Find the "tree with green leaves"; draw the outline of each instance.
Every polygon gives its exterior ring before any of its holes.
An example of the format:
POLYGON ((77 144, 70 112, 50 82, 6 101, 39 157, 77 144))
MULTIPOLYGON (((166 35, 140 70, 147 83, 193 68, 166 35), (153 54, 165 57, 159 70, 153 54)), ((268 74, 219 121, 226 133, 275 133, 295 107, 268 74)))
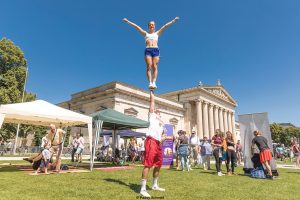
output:
MULTIPOLYGON (((25 58, 24 54, 20 48, 15 45, 12 41, 5 38, 0 39, 0 104, 18 103, 22 102, 23 93, 25 81, 27 74, 27 62, 25 58)), ((5 139, 14 138, 16 131, 16 125, 10 124, 4 124, 0 130, 0 137, 5 139)), ((21 125, 20 130, 21 136, 26 137, 29 132, 33 130, 32 126, 21 125)), ((24 90, 24 102, 36 100, 36 95, 32 93, 28 93, 24 90)))
POLYGON ((295 127, 289 127, 285 128, 279 124, 274 123, 270 125, 271 134, 273 142, 276 143, 284 144, 286 146, 290 146, 291 142, 292 139, 295 138, 300 139, 300 129, 295 127))

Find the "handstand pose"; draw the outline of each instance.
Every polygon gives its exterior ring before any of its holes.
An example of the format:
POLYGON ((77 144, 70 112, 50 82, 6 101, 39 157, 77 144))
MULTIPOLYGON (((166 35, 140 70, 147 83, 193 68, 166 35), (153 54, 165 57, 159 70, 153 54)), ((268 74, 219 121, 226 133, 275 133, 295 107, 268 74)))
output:
POLYGON ((146 189, 146 185, 148 173, 150 169, 154 166, 153 175, 153 181, 152 190, 163 191, 165 191, 165 189, 159 187, 157 181, 158 183, 158 178, 160 169, 162 165, 162 143, 163 139, 162 134, 164 129, 163 128, 164 125, 161 119, 159 110, 155 109, 155 103, 153 91, 151 89, 150 94, 150 99, 149 118, 149 122, 150 124, 147 133, 147 137, 144 144, 145 148, 144 167, 142 174, 142 178, 141 189, 140 194, 144 197, 152 197, 147 193, 146 189))
POLYGON ((156 84, 157 74, 158 72, 157 67, 159 60, 160 56, 160 52, 158 46, 158 38, 162 33, 165 29, 178 20, 179 20, 179 17, 175 17, 174 19, 163 26, 157 31, 155 33, 155 22, 151 20, 148 24, 148 26, 149 32, 147 32, 137 25, 126 18, 123 19, 123 21, 134 27, 136 29, 145 37, 146 48, 144 54, 144 58, 146 63, 147 69, 147 76, 149 83, 149 89, 155 89, 157 88, 156 84))

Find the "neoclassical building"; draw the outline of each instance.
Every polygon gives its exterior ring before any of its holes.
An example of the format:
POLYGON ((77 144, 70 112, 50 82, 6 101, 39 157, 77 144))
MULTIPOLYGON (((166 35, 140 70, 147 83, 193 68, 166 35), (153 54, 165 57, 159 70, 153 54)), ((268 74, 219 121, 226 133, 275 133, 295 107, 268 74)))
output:
MULTIPOLYGON (((191 88, 180 90, 158 95, 155 95, 156 107, 160 109, 162 118, 165 123, 174 125, 174 131, 177 131, 181 129, 185 130, 189 133, 193 130, 195 130, 201 139, 206 135, 209 139, 213 136, 215 129, 220 129, 224 132, 229 131, 235 133, 235 109, 237 105, 236 101, 232 98, 219 81, 216 86, 209 86, 199 85, 191 88)), ((149 99, 149 91, 143 90, 127 84, 115 81, 76 93, 71 95, 71 99, 67 101, 58 104, 59 106, 88 115, 94 112, 107 108, 112 108, 118 111, 144 120, 148 120, 149 99)), ((138 130, 142 131, 146 130, 138 130)))

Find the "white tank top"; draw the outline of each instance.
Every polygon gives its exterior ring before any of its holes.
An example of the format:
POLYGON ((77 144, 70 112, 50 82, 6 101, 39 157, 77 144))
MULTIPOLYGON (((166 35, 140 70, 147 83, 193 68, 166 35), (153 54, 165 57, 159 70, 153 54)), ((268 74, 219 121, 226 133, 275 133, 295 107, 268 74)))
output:
POLYGON ((149 33, 147 33, 145 37, 145 42, 148 40, 153 40, 158 41, 158 36, 157 32, 155 32, 151 34, 149 33))
POLYGON ((149 113, 149 120, 150 124, 148 130, 146 134, 146 136, 150 136, 158 141, 161 141, 161 136, 163 132, 163 124, 161 124, 159 118, 158 120, 158 116, 154 113, 149 113))

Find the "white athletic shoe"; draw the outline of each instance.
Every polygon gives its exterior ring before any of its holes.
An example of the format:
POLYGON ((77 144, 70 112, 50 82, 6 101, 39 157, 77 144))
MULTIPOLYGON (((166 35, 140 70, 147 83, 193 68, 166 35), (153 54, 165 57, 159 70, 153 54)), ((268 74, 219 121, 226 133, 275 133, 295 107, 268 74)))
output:
POLYGON ((152 84, 154 90, 155 89, 157 88, 156 83, 157 82, 153 82, 152 84))
POLYGON ((225 175, 221 173, 223 172, 218 172, 217 174, 218 176, 222 176, 225 175))
POLYGON ((147 191, 145 190, 141 190, 140 193, 143 197, 146 197, 151 198, 151 197, 147 191))
POLYGON ((153 186, 152 189, 153 190, 164 192, 166 190, 163 188, 158 187, 160 186, 153 186))
POLYGON ((150 90, 154 90, 155 88, 152 82, 149 82, 149 88, 150 90))

